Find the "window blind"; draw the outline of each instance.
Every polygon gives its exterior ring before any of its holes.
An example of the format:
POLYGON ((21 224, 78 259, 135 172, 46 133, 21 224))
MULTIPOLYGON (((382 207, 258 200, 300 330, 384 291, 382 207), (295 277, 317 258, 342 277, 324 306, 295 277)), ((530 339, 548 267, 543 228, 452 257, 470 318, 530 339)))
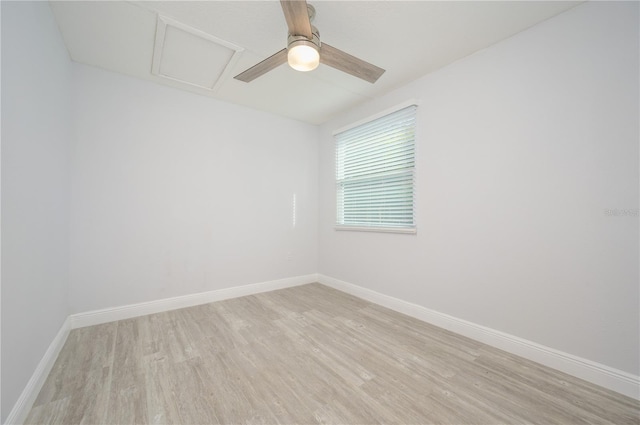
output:
POLYGON ((415 160, 415 121, 417 106, 411 105, 374 120, 362 124, 335 135, 336 147, 337 226, 371 229, 415 229, 414 210, 415 160))

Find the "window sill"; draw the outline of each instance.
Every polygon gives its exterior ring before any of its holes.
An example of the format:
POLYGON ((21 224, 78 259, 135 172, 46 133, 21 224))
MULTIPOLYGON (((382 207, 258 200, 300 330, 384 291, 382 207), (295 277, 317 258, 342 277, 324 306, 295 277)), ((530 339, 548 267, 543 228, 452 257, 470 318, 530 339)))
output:
POLYGON ((390 233, 413 234, 417 233, 417 227, 409 228, 380 227, 355 226, 351 226, 335 225, 334 229, 338 231, 354 231, 373 232, 390 233))

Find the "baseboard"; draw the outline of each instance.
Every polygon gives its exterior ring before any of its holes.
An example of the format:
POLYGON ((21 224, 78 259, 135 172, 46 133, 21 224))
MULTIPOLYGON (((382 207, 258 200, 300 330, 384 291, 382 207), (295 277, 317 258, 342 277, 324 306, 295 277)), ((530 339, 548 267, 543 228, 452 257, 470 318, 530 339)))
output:
POLYGON ((21 394, 16 403, 10 412, 4 425, 23 424, 53 366, 69 334, 71 328, 69 318, 67 318, 54 338, 21 394))
POLYGON ((71 329, 79 328, 162 312, 244 296, 316 282, 318 278, 318 274, 310 274, 301 276, 257 283, 188 295, 110 308, 74 314, 69 317, 71 329))
POLYGON ((640 400, 640 377, 570 354, 521 338, 461 319, 436 311, 359 286, 320 274, 317 280, 322 284, 401 313, 481 342, 544 365, 630 397, 640 400))

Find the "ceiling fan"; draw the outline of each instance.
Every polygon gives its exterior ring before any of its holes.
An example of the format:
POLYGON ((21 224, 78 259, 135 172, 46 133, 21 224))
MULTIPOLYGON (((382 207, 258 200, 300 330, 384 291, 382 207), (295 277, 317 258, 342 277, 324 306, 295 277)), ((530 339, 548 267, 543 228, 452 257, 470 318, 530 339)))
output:
POLYGON ((310 71, 316 68, 318 64, 322 63, 367 81, 373 83, 383 74, 385 70, 320 41, 319 30, 310 23, 315 16, 315 10, 313 6, 307 4, 305 0, 280 0, 281 4, 288 27, 288 34, 287 47, 234 77, 240 81, 249 82, 268 72, 286 62, 293 68, 300 71, 310 71))

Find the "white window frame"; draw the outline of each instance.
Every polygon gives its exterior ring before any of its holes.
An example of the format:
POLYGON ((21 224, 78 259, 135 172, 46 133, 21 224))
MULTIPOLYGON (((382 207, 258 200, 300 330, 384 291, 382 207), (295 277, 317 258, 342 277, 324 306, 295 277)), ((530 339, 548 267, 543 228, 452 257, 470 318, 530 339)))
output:
POLYGON ((340 181, 338 177, 338 163, 337 155, 338 141, 336 137, 340 134, 355 128, 362 126, 411 106, 419 107, 419 101, 415 99, 410 100, 394 106, 381 112, 338 129, 332 132, 335 140, 336 154, 336 168, 335 172, 336 194, 336 222, 334 229, 344 231, 362 231, 375 232, 406 233, 413 234, 417 233, 416 212, 416 192, 417 128, 417 115, 414 124, 414 158, 412 188, 413 212, 413 225, 404 227, 377 225, 355 225, 341 224, 339 214, 339 201, 340 181))

